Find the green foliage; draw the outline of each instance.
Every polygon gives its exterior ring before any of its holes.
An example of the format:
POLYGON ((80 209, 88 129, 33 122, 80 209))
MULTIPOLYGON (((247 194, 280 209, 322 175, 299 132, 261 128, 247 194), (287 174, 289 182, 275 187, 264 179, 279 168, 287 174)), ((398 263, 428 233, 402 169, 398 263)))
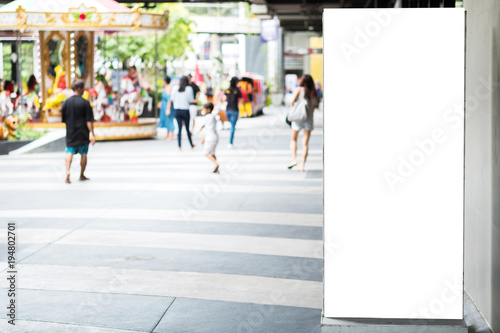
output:
MULTIPOLYGON (((158 33, 158 60, 160 64, 166 64, 166 62, 182 58, 188 52, 193 50, 190 44, 189 36, 193 31, 191 27, 193 21, 188 18, 188 13, 181 5, 175 4, 160 4, 150 12, 159 13, 163 13, 168 9, 170 13, 168 32, 162 33, 158 33)), ((156 36, 153 34, 147 35, 128 37, 120 37, 118 49, 119 53, 120 61, 135 57, 139 57, 143 61, 147 63, 154 61, 156 36)), ((105 37, 105 41, 100 41, 98 48, 102 50, 105 43, 104 58, 116 58, 116 36, 108 36, 105 37)))
MULTIPOLYGON (((33 43, 22 42, 21 47, 21 51, 19 56, 18 56, 21 60, 21 65, 22 71, 21 75, 24 82, 28 82, 29 77, 34 74, 33 61, 33 43)), ((12 48, 15 43, 4 42, 2 45, 3 61, 4 75, 0 78, 6 80, 11 80, 13 67, 11 61, 12 48)))
POLYGON ((34 140, 39 138, 43 136, 49 132, 47 130, 43 131, 38 131, 34 129, 23 127, 18 129, 18 133, 20 134, 20 140, 34 140))
POLYGON ((191 44, 190 46, 189 34, 193 32, 191 28, 192 21, 186 17, 180 16, 177 14, 172 14, 168 32, 159 37, 158 50, 159 59, 160 63, 164 63, 178 59, 184 56, 186 52, 193 51, 191 44))
POLYGON ((28 81, 30 76, 34 74, 34 69, 33 52, 34 44, 32 43, 23 43, 21 47, 21 55, 22 63, 21 61, 22 71, 22 79, 26 84, 28 81))
POLYGON ((12 72, 11 54, 12 52, 11 45, 4 43, 3 45, 2 43, 3 63, 3 77, 0 77, 0 79, 9 80, 11 80, 12 72))
POLYGON ((48 131, 46 130, 39 130, 28 128, 26 126, 28 119, 31 119, 31 116, 27 113, 23 113, 18 115, 17 114, 18 122, 18 127, 17 132, 20 136, 20 140, 34 140, 38 139, 48 133, 48 131))

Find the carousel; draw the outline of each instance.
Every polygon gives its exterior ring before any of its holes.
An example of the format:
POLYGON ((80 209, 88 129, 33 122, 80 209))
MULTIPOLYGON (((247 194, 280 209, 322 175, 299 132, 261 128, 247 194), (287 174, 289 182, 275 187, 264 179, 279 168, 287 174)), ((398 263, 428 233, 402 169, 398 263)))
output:
MULTIPOLYGON (((61 122, 61 108, 64 100, 72 95, 70 84, 76 78, 84 81, 86 90, 83 98, 88 98, 93 107, 95 120, 94 126, 97 140, 114 140, 152 137, 156 135, 156 118, 138 118, 144 110, 154 108, 157 115, 156 105, 139 73, 120 74, 118 50, 114 68, 114 75, 97 75, 94 68, 94 56, 97 50, 96 41, 102 36, 106 38, 116 38, 118 46, 120 36, 135 34, 151 34, 166 33, 168 26, 168 12, 161 14, 144 13, 138 6, 131 9, 113 0, 80 0, 76 1, 16 0, 0 8, 0 40, 9 38, 14 41, 19 51, 23 42, 34 43, 34 58, 33 73, 27 82, 23 82, 21 72, 23 59, 18 53, 15 65, 17 90, 17 98, 2 98, 0 94, 0 110, 4 118, 14 113, 30 112, 34 118, 27 126, 33 128, 64 128, 65 124, 61 122), (36 93, 34 85, 39 85, 36 93)), ((155 80, 157 75, 157 70, 155 65, 155 80)))

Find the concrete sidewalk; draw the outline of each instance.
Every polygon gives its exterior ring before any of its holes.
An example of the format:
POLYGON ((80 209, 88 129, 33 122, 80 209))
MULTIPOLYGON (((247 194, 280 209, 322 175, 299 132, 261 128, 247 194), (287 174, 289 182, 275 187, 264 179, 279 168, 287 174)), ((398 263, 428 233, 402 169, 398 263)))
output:
MULTIPOLYGON (((203 155, 203 147, 189 148, 185 137, 182 152, 178 153, 175 141, 149 140, 98 143, 89 151, 88 182, 78 182, 79 158, 74 159, 72 173, 73 184, 64 184, 64 152, 0 157, 0 220, 2 228, 0 246, 2 304, 7 308, 7 222, 15 222, 17 231, 17 321, 15 327, 1 320, 0 332, 214 332, 319 332, 322 302, 322 206, 322 112, 315 112, 316 127, 310 142, 310 151, 305 173, 286 169, 290 161, 289 145, 290 129, 284 124, 283 108, 268 108, 264 117, 238 120, 233 150, 226 149, 230 131, 221 130, 217 156, 221 164, 221 175, 211 174, 212 165, 203 155)), ((198 134, 194 138, 198 144, 202 137, 198 134)))

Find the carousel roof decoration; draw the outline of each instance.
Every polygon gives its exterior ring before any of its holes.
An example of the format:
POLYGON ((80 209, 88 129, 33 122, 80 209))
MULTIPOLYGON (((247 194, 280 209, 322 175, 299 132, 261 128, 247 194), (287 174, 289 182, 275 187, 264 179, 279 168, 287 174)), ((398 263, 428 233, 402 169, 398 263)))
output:
POLYGON ((77 1, 57 0, 53 1, 41 0, 16 0, 0 8, 0 30, 35 31, 39 30, 48 31, 53 30, 62 31, 79 30, 98 31, 102 30, 115 31, 137 31, 142 29, 151 30, 166 30, 168 26, 168 11, 162 14, 154 14, 142 11, 139 7, 130 8, 113 0, 81 0, 77 1))

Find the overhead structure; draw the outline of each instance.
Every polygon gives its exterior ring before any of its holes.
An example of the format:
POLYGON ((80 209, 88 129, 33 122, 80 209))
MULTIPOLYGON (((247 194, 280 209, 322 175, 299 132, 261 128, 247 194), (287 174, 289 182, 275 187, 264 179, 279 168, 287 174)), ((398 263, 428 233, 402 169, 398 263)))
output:
POLYGON ((286 31, 303 31, 322 32, 322 20, 323 10, 327 8, 362 8, 370 5, 371 0, 336 0, 332 1, 316 0, 309 1, 295 0, 288 0, 284 1, 278 0, 254 0, 249 2, 256 5, 263 5, 267 7, 267 12, 259 15, 265 17, 277 17, 280 22, 280 26, 286 31))
MULTIPOLYGON (((398 6, 405 8, 410 8, 455 7, 455 0, 246 0, 251 5, 263 6, 264 11, 259 10, 258 16, 269 19, 275 16, 279 19, 282 28, 287 31, 307 31, 322 32, 323 28, 322 21, 323 10, 327 8, 388 8, 398 6)), ((196 2, 216 2, 220 3, 229 2, 236 2, 233 0, 196 0, 196 2)), ((148 0, 150 1, 143 1, 145 7, 151 7, 160 1, 148 0)), ((192 3, 194 0, 172 0, 160 2, 183 2, 192 3)), ((120 0, 121 3, 135 3, 135 0, 120 0)))
POLYGON ((267 13, 261 13, 270 17, 276 16, 279 20, 282 28, 287 31, 306 31, 323 32, 323 10, 329 8, 393 8, 396 6, 406 8, 414 8, 418 7, 422 8, 437 7, 455 7, 455 0, 359 0, 334 0, 330 1, 324 0, 250 0, 249 3, 259 5, 265 5, 267 8, 267 13))

